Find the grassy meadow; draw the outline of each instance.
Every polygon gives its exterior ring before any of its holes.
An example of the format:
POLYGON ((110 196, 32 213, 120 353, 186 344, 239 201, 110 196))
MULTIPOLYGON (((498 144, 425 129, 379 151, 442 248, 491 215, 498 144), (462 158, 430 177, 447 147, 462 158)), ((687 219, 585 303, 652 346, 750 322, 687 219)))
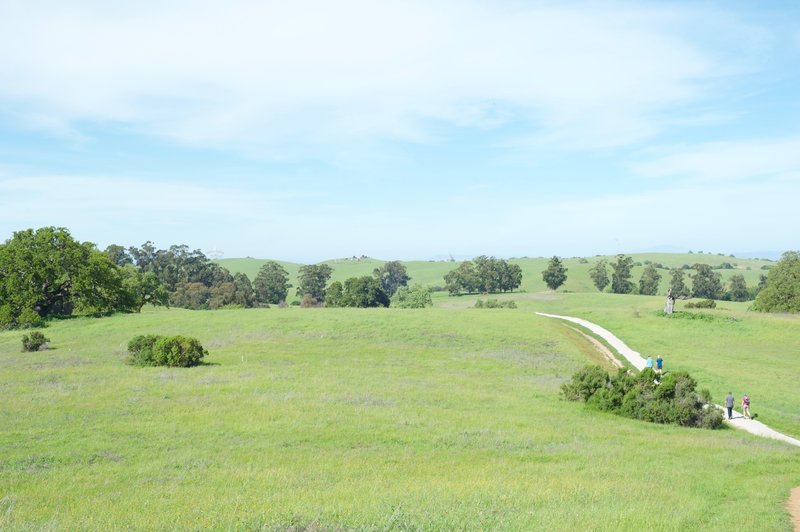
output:
POLYGON ((643 354, 664 353, 667 369, 688 369, 720 400, 729 387, 751 393, 760 420, 800 437, 800 393, 789 377, 798 374, 799 325, 796 317, 755 315, 742 304, 725 303, 708 319, 658 318, 662 298, 545 292, 505 295, 518 301, 520 309, 469 309, 475 298, 437 298, 437 307, 423 310, 377 309, 266 309, 199 311, 148 308, 141 314, 55 321, 45 331, 55 349, 36 353, 20 353, 20 330, 0 333, 0 529, 332 529, 791 530, 784 502, 791 487, 800 485, 800 449, 730 429, 711 431, 654 425, 600 413, 558 399, 558 386, 586 362, 601 360, 585 339, 558 321, 537 316, 535 310, 580 316, 604 325, 643 354), (133 336, 146 333, 195 335, 211 351, 206 365, 192 369, 138 368, 124 364, 126 342, 133 336))

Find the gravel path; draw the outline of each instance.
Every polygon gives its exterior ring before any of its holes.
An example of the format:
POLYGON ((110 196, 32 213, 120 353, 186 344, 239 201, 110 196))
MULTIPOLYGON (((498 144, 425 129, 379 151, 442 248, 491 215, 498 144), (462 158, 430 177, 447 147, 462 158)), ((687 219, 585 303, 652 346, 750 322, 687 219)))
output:
MULTIPOLYGON (((640 371, 645 368, 646 362, 639 352, 633 350, 612 333, 606 329, 584 319, 537 312, 536 314, 547 317, 559 319, 578 324, 582 326, 601 337, 640 371)), ((725 423, 733 427, 764 437, 779 440, 800 447, 800 440, 791 437, 773 430, 766 425, 754 419, 747 419, 741 414, 734 411, 733 419, 729 420, 725 419, 725 423)), ((719 405, 715 405, 719 408, 724 409, 719 405)))

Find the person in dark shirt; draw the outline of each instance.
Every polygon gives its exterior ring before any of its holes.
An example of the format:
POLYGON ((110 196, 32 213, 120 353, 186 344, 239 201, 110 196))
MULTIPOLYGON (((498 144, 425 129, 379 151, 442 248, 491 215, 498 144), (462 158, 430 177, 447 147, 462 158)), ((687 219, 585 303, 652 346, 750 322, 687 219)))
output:
POLYGON ((726 397, 726 405, 728 417, 729 420, 732 419, 732 411, 734 404, 735 399, 731 392, 729 391, 727 396, 726 397))

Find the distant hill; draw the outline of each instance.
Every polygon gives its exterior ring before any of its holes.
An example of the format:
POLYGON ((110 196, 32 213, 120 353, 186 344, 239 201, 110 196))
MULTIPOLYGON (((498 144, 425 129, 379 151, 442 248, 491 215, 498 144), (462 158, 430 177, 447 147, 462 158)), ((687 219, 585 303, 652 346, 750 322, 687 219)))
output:
MULTIPOLYGON (((665 294, 669 283, 669 269, 697 263, 708 264, 715 268, 727 262, 732 269, 717 269, 725 282, 736 273, 742 273, 749 287, 758 283, 760 275, 767 272, 761 268, 774 263, 766 260, 742 258, 716 254, 684 253, 630 253, 636 264, 632 279, 637 284, 645 265, 650 262, 664 267, 659 270, 662 276, 660 292, 665 294)), ((568 269, 568 279, 562 290, 574 292, 596 292, 587 271, 599 260, 604 259, 610 263, 615 260, 615 256, 563 258, 563 262, 568 269)), ((447 261, 404 261, 412 283, 419 283, 427 286, 444 287, 443 276, 458 265, 458 261, 447 261)), ((374 269, 382 265, 385 261, 371 258, 346 258, 323 261, 334 269, 332 280, 343 281, 349 277, 371 275, 374 269)), ((547 290, 540 274, 546 267, 550 257, 524 258, 507 259, 523 268, 523 279, 521 290, 529 292, 538 292, 547 290)), ((261 265, 270 259, 241 258, 215 260, 232 272, 243 272, 253 281, 261 265)), ((293 287, 297 286, 297 275, 301 264, 282 261, 278 261, 289 273, 293 287)), ((290 300, 294 295, 294 287, 290 292, 290 300)))

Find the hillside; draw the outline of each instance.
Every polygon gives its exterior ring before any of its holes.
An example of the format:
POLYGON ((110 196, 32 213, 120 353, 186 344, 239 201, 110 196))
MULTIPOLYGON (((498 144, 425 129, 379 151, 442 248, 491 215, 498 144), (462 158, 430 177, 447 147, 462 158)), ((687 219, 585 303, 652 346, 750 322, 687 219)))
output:
MULTIPOLYGON (((758 283, 760 275, 768 273, 761 268, 775 263, 759 259, 742 259, 728 256, 692 253, 646 253, 629 255, 637 262, 642 264, 633 269, 633 281, 638 282, 646 263, 662 264, 665 268, 659 270, 662 275, 660 292, 665 293, 669 284, 669 268, 680 267, 697 263, 708 264, 715 267, 727 262, 735 268, 718 270, 725 284, 733 274, 743 274, 748 286, 753 286, 758 283)), ((596 292, 588 273, 593 264, 602 258, 610 262, 616 260, 616 256, 599 256, 584 258, 567 258, 562 261, 568 269, 568 280, 561 289, 572 292, 596 292)), ((411 283, 418 283, 429 286, 444 287, 443 275, 457 266, 458 262, 440 261, 408 261, 404 263, 411 278, 411 283)), ((385 261, 374 259, 353 260, 349 258, 324 261, 334 269, 332 280, 342 281, 351 276, 371 275, 374 268, 381 266, 385 261)), ((541 273, 547 266, 549 258, 514 258, 509 261, 519 265, 523 272, 522 291, 535 292, 546 290, 541 273)), ((239 259, 230 258, 215 261, 232 271, 245 273, 250 279, 254 279, 261 265, 269 259, 239 259)), ((293 285, 297 287, 297 272, 301 264, 280 262, 289 273, 293 285)), ((294 291, 290 290, 290 296, 294 296, 294 291)))

